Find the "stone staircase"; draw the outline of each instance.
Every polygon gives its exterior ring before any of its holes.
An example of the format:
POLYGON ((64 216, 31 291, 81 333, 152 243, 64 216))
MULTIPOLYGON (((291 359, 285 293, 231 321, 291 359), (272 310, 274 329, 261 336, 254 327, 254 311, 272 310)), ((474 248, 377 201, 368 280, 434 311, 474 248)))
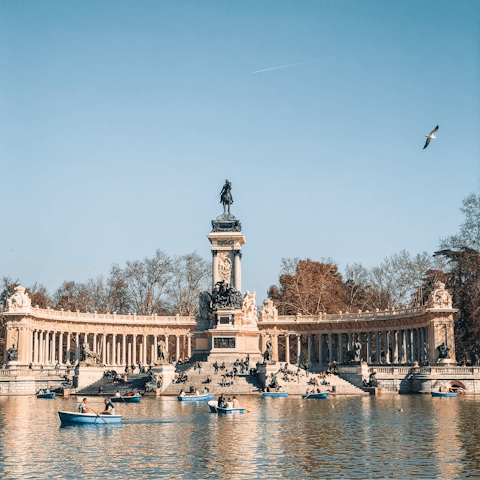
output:
POLYGON ((188 382, 176 384, 172 382, 161 395, 168 395, 177 396, 182 389, 188 393, 192 387, 201 393, 206 386, 211 393, 218 394, 223 393, 226 395, 239 395, 256 394, 262 391, 263 385, 259 379, 250 375, 236 375, 233 386, 222 387, 220 384, 222 380, 222 373, 214 374, 214 367, 206 368, 207 372, 204 373, 204 367, 200 373, 192 368, 188 369, 188 382), (211 383, 204 383, 207 378, 212 379, 211 383))
POLYGON ((138 390, 143 394, 143 383, 148 374, 130 374, 128 377, 128 382, 124 383, 114 383, 113 379, 104 377, 96 382, 76 392, 75 395, 92 396, 96 396, 100 395, 105 396, 113 396, 118 390, 123 395, 128 392, 138 390))
MULTIPOLYGON (((279 373, 276 377, 279 384, 285 392, 293 395, 298 394, 304 395, 308 388, 311 392, 313 388, 320 388, 321 392, 329 391, 333 394, 367 395, 369 394, 346 380, 341 378, 337 375, 327 375, 326 379, 331 385, 321 385, 323 378, 319 381, 321 387, 314 387, 314 385, 307 383, 314 377, 319 378, 319 375, 315 373, 309 373, 308 378, 304 369, 301 372, 300 382, 297 381, 297 377, 289 375, 290 381, 283 381, 283 374, 279 373)), ((290 364, 289 369, 296 372, 297 367, 290 364)))

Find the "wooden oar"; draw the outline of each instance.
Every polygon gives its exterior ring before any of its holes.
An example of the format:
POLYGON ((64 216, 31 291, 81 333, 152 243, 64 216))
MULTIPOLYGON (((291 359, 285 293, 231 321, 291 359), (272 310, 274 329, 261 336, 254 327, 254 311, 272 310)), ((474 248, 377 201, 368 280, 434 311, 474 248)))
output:
POLYGON ((97 416, 98 417, 102 419, 107 425, 108 423, 109 422, 105 422, 107 421, 102 417, 92 408, 91 409, 97 416))

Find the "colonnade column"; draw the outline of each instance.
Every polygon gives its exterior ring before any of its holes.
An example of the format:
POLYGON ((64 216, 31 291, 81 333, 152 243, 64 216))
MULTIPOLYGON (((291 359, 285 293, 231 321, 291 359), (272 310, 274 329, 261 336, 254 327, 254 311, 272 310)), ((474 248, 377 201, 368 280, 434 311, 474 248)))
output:
POLYGON ((38 346, 38 331, 35 331, 34 334, 34 355, 33 363, 38 364, 38 355, 39 351, 38 346))
POLYGON ((398 332, 395 330, 391 332, 392 338, 392 353, 393 357, 392 361, 394 364, 398 364, 398 332))
POLYGON ((178 335, 176 335, 176 348, 175 355, 175 359, 177 362, 180 356, 180 336, 178 335))
POLYGON ((290 344, 289 339, 290 341, 290 337, 287 333, 285 336, 285 361, 286 363, 290 363, 290 344))
POLYGON ((97 335, 95 332, 93 335, 93 342, 92 349, 94 353, 98 353, 98 350, 97 335))
POLYGON ((123 334, 122 337, 122 365, 126 366, 126 334, 123 334))
POLYGON ((153 353, 152 362, 153 363, 157 362, 158 358, 158 339, 157 335, 154 335, 153 353))
POLYGON ((384 349, 385 347, 385 363, 388 364, 390 363, 390 357, 389 338, 389 333, 387 330, 384 335, 384 340, 385 344, 384 349))
POLYGON ((301 335, 298 335, 296 336, 297 340, 297 363, 298 367, 300 365, 301 355, 301 335))
POLYGON ((69 332, 67 332, 66 354, 66 360, 67 364, 70 364, 71 362, 71 333, 69 332))
POLYGON ((107 361, 107 341, 106 334, 103 334, 102 339, 102 361, 103 365, 106 365, 107 361))
POLYGON ((59 364, 63 364, 63 332, 61 332, 59 333, 58 346, 58 360, 59 364))
POLYGON ((120 363, 118 359, 117 358, 116 338, 116 334, 112 334, 112 354, 111 363, 112 365, 116 365, 120 363))
POLYGON ((367 360, 366 358, 367 364, 370 364, 372 361, 372 349, 371 338, 371 334, 369 331, 367 334, 367 360))
POLYGON ((79 333, 75 333, 75 361, 79 360, 79 333))
POLYGON ((187 354, 188 360, 191 356, 191 336, 189 333, 187 336, 187 354))
POLYGON ((338 359, 337 359, 340 364, 343 363, 343 334, 339 332, 338 337, 339 348, 338 355, 338 359))
POLYGON ((54 364, 55 364, 56 354, 56 334, 54 331, 52 334, 51 357, 51 363, 54 364))
POLYGON ((376 331, 378 332, 375 332, 376 342, 376 352, 375 363, 379 364, 383 363, 381 361, 381 357, 380 338, 380 332, 376 331))

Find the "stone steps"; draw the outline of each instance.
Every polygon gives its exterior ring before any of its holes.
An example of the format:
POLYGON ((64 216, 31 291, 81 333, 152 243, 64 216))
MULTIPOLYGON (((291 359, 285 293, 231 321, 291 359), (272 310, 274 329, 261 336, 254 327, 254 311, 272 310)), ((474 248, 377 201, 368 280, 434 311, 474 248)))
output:
POLYGON ((114 383, 113 379, 104 377, 96 382, 76 392, 75 395, 94 396, 95 395, 113 396, 118 390, 122 395, 137 389, 143 392, 143 383, 147 375, 145 374, 132 374, 128 376, 128 382, 124 383, 114 383))
POLYGON ((190 369, 187 373, 188 375, 188 382, 176 384, 172 382, 161 395, 173 395, 177 396, 181 390, 188 392, 192 386, 194 390, 202 391, 206 386, 211 393, 217 394, 224 393, 228 395, 241 394, 255 394, 262 391, 263 386, 260 380, 256 377, 248 375, 240 375, 235 377, 234 385, 225 387, 220 386, 222 379, 221 374, 203 374, 203 367, 200 375, 197 370, 190 369), (208 378, 212 379, 212 383, 202 383, 208 378))

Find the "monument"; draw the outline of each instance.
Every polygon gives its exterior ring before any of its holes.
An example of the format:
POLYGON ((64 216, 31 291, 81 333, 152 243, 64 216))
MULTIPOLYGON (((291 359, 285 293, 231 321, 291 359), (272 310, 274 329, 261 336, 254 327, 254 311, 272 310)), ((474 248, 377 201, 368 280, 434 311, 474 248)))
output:
POLYGON ((248 291, 242 297, 241 284, 241 247, 246 243, 245 238, 241 231, 241 222, 229 211, 233 201, 231 181, 226 180, 220 194, 220 201, 225 212, 212 221, 212 230, 207 236, 211 244, 212 258, 212 292, 202 292, 199 297, 199 312, 195 334, 195 348, 194 355, 204 360, 222 362, 231 362, 248 355, 253 363, 262 359, 262 354, 260 350, 260 333, 258 326, 257 309, 255 303, 255 294, 248 291))

